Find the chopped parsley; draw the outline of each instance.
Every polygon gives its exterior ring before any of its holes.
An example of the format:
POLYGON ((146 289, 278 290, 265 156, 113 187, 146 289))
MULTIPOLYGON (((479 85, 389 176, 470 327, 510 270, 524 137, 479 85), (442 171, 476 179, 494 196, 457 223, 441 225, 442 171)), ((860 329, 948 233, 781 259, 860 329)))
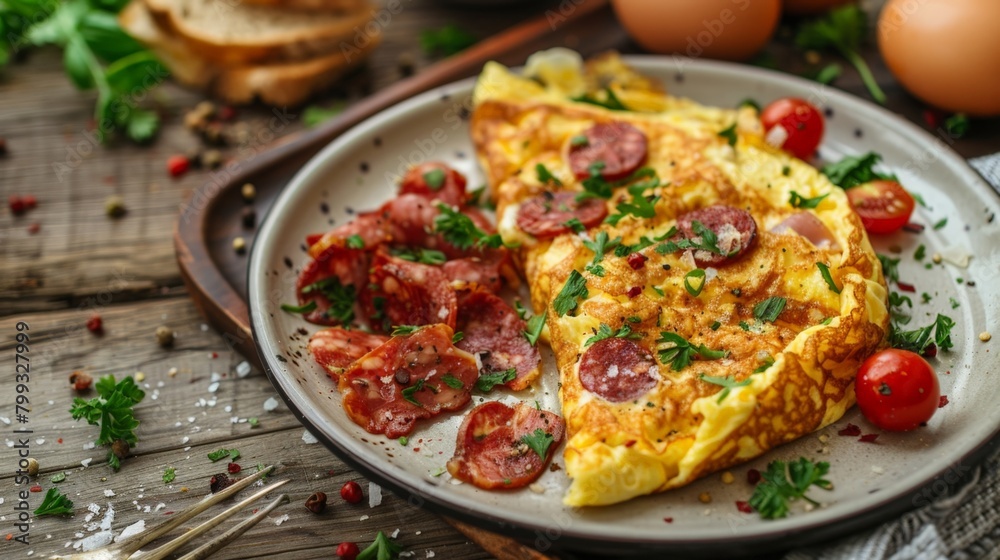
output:
POLYGON ((922 294, 921 292, 921 297, 922 303, 926 304, 931 302, 932 301, 932 297, 929 293, 925 292, 923 292, 922 294))
POLYGON ((544 164, 539 163, 535 166, 538 181, 544 184, 551 183, 557 186, 563 186, 563 184, 557 177, 552 174, 544 164))
POLYGON ((463 389, 465 385, 463 381, 454 376, 450 374, 444 374, 441 379, 444 383, 449 387, 453 389, 463 389))
POLYGON ((706 282, 706 271, 700 268, 696 268, 688 272, 684 277, 684 286, 686 290, 691 296, 695 297, 699 296, 703 289, 706 282), (696 285, 692 285, 691 280, 696 279, 696 285))
POLYGON ((952 309, 956 309, 960 307, 960 303, 952 297, 949 297, 949 302, 952 309))
POLYGON ((535 315, 528 320, 526 326, 526 330, 522 331, 524 335, 531 345, 535 346, 543 328, 544 328, 547 316, 547 310, 541 315, 535 315))
POLYGON ((922 244, 917 247, 914 253, 913 258, 918 261, 922 261, 926 254, 926 247, 922 244))
POLYGON ((49 480, 53 483, 60 483, 65 481, 66 479, 66 473, 64 472, 60 472, 53 475, 49 480))
POLYGON ((881 156, 873 151, 861 156, 847 156, 837 162, 826 165, 821 169, 821 173, 827 176, 832 182, 845 190, 878 179, 898 181, 896 175, 880 173, 874 170, 874 166, 881 160, 881 156))
POLYGON ((943 218, 937 222, 932 226, 934 230, 939 230, 943 228, 947 225, 948 219, 946 216, 945 218, 943 218))
POLYGON ((890 292, 888 299, 890 311, 892 318, 900 324, 908 324, 911 319, 902 309, 904 303, 908 308, 912 308, 912 300, 907 296, 902 295, 896 292, 890 292))
POLYGON ((280 308, 284 311, 291 313, 308 313, 315 310, 317 307, 316 301, 310 301, 303 305, 297 306, 286 304, 281 304, 280 308))
POLYGON ((789 203, 794 207, 798 208, 815 209, 830 193, 825 194, 817 197, 809 198, 804 197, 795 191, 793 189, 790 193, 789 203))
POLYGON ((456 344, 461 341, 464 337, 464 333, 460 331, 453 333, 452 340, 452 344, 456 344))
POLYGON ((827 490, 832 489, 832 484, 823 478, 829 472, 829 462, 813 462, 803 457, 787 464, 782 461, 771 461, 765 472, 761 473, 763 479, 756 487, 748 503, 765 519, 785 518, 789 511, 789 503, 798 499, 803 499, 814 505, 820 505, 805 495, 809 488, 814 485, 827 490))
POLYGON ((487 187, 485 184, 469 192, 469 204, 476 206, 480 206, 481 204, 482 195, 486 192, 487 187))
POLYGON ((890 345, 895 348, 912 351, 921 354, 933 343, 942 350, 946 351, 952 349, 951 331, 956 323, 949 317, 938 313, 934 322, 924 327, 908 331, 901 331, 896 324, 890 323, 888 340, 890 345))
POLYGON ((423 406, 420 402, 416 400, 415 395, 416 393, 424 388, 425 384, 423 379, 418 379, 414 384, 403 389, 401 393, 404 399, 422 408, 423 406))
POLYGON ((407 436, 400 436, 398 439, 398 443, 402 446, 407 446, 409 441, 407 436))
POLYGON ((498 248, 504 243, 498 234, 489 235, 479 228, 475 224, 468 216, 453 208, 443 203, 438 203, 436 206, 441 213, 434 219, 434 232, 442 235, 447 242, 461 250, 466 250, 474 246, 486 246, 492 248, 498 248))
POLYGON ((508 383, 516 378, 516 368, 511 368, 501 371, 494 371, 483 373, 481 372, 476 382, 475 387, 478 391, 486 393, 491 392, 496 385, 502 385, 508 383))
POLYGON ((577 134, 570 138, 570 146, 575 148, 589 146, 589 141, 588 137, 584 134, 577 134))
POLYGON ((711 331, 716 331, 721 327, 721 323, 718 321, 714 321, 710 326, 711 331))
POLYGON ((553 301, 553 306, 560 318, 577 307, 578 303, 578 298, 586 298, 589 294, 586 284, 586 280, 578 271, 573 270, 570 274, 566 282, 560 292, 553 301))
MULTIPOLYGON (((700 221, 694 220, 692 223, 692 232, 696 235, 692 238, 682 238, 676 242, 672 241, 668 241, 658 246, 655 250, 661 254, 665 254, 687 249, 702 250, 716 254, 727 256, 717 245, 717 236, 714 231, 704 226, 700 221)), ((674 236, 678 233, 676 228, 672 228, 662 237, 666 239, 674 236)))
POLYGON ((731 376, 723 377, 711 376, 703 374, 699 374, 699 378, 703 381, 723 387, 723 389, 719 394, 717 401, 717 403, 721 403, 730 393, 731 389, 748 385, 753 380, 750 378, 745 379, 742 381, 738 382, 731 376))
POLYGON ((440 265, 446 262, 447 258, 443 252, 436 250, 417 247, 396 247, 390 249, 390 253, 402 259, 414 262, 431 265, 440 265))
POLYGON ((610 87, 603 88, 606 97, 603 100, 585 93, 579 96, 571 97, 572 101, 590 104, 602 107, 610 110, 625 111, 629 110, 618 98, 610 87))
POLYGON ((582 222, 578 218, 574 217, 568 220, 562 224, 569 228, 576 233, 580 233, 586 230, 586 228, 582 222))
POLYGON ((727 357, 730 353, 725 350, 713 350, 703 345, 695 346, 676 333, 661 331, 660 338, 655 341, 657 345, 667 344, 671 346, 658 350, 658 355, 662 364, 670 364, 672 371, 681 371, 684 367, 688 366, 696 355, 707 360, 715 360, 727 357))
POLYGON ((446 176, 444 171, 438 167, 422 174, 424 182, 430 190, 435 191, 440 190, 444 184, 446 176))
POLYGON ((47 492, 42 503, 34 512, 35 516, 67 514, 73 513, 73 502, 65 495, 55 488, 50 488, 47 492))
POLYGON ((390 334, 392 336, 403 336, 410 335, 419 330, 423 326, 409 325, 398 325, 394 326, 390 334))
POLYGON ((825 264, 821 262, 816 262, 816 265, 820 271, 821 275, 831 291, 840 294, 841 290, 836 284, 834 280, 831 275, 829 267, 825 264))
POLYGON ((593 241, 583 241, 584 246, 593 251, 595 255, 591 263, 595 265, 599 263, 603 260, 606 251, 613 249, 621 243, 622 239, 619 235, 613 239, 609 239, 608 233, 602 230, 598 232, 593 241))
POLYGON ((552 434, 545 432, 540 428, 536 428, 533 433, 523 435, 519 440, 529 447, 544 461, 549 448, 554 441, 552 434))
POLYGON ((752 373, 755 374, 762 373, 772 366, 775 362, 774 358, 770 354, 766 354, 763 359, 761 365, 756 368, 752 373))
POLYGON ((354 284, 343 285, 338 276, 331 276, 308 285, 300 291, 304 295, 319 291, 330 303, 330 307, 324 312, 324 316, 335 320, 344 325, 348 325, 354 320, 354 306, 356 298, 356 292, 354 284))
POLYGON ((754 109, 757 113, 761 113, 761 107, 759 103, 755 99, 751 98, 746 98, 740 102, 737 106, 738 109, 745 106, 754 109))
POLYGON ((238 449, 231 449, 221 448, 213 452, 208 453, 207 456, 210 461, 215 462, 224 458, 228 457, 230 462, 232 462, 239 458, 241 454, 238 449))
POLYGON ((605 166, 605 162, 599 160, 592 162, 588 168, 589 176, 582 181, 584 192, 579 193, 576 198, 578 201, 588 198, 597 198, 608 199, 612 197, 614 185, 606 180, 601 173, 605 166))
POLYGON ((593 343, 610 338, 625 338, 634 340, 639 338, 643 335, 632 331, 630 325, 625 324, 616 331, 612 330, 611 327, 604 323, 601 323, 595 335, 587 339, 584 344, 585 347, 590 347, 593 343))
POLYGON ((521 320, 525 320, 528 315, 528 310, 524 307, 519 299, 515 299, 514 304, 514 308, 518 315, 521 320))
POLYGON ((166 467, 162 476, 162 479, 164 483, 168 484, 174 481, 176 477, 175 468, 173 467, 166 467))
POLYGON ((617 214, 610 215, 604 220, 608 223, 615 225, 623 218, 629 216, 633 216, 637 218, 651 218, 655 217, 655 204, 660 199, 659 195, 648 197, 644 193, 647 189, 654 188, 660 185, 659 180, 655 175, 653 178, 639 182, 629 187, 628 190, 632 197, 631 202, 621 202, 616 205, 617 214))
POLYGON ((362 237, 358 234, 353 234, 347 238, 346 243, 347 247, 351 249, 365 249, 365 243, 362 237))
POLYGON ((885 255, 877 254, 877 256, 881 264, 885 278, 888 281, 899 283, 899 278, 898 266, 902 259, 893 259, 885 255))
POLYGON ((735 122, 727 128, 717 133, 719 136, 727 140, 728 144, 731 146, 735 146, 737 142, 736 124, 735 122))
POLYGON ((755 318, 760 321, 773 323, 782 312, 786 305, 786 298, 783 297, 773 296, 755 305, 753 312, 755 318))

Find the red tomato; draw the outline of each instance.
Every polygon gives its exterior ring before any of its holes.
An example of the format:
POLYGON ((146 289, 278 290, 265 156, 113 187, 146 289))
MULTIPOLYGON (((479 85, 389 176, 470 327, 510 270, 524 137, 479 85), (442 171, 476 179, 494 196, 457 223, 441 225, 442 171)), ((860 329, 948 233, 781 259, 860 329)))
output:
POLYGON ((869 358, 861 365, 856 378, 855 391, 859 407, 867 419, 881 429, 891 431, 905 431, 914 429, 931 418, 939 405, 940 389, 936 374, 930 365, 916 353, 897 349, 888 349, 879 352, 869 358))
POLYGON ((761 113, 761 120, 765 130, 768 142, 801 159, 807 159, 814 154, 823 137, 824 127, 824 118, 818 109, 803 99, 797 98, 783 98, 773 102, 763 109, 761 113), (776 131, 772 133, 772 129, 780 126, 784 132, 776 131))
POLYGON ((898 182, 886 180, 877 180, 847 189, 847 193, 850 203, 861 219, 864 227, 869 233, 880 234, 892 233, 898 230, 908 223, 915 205, 915 200, 898 182))

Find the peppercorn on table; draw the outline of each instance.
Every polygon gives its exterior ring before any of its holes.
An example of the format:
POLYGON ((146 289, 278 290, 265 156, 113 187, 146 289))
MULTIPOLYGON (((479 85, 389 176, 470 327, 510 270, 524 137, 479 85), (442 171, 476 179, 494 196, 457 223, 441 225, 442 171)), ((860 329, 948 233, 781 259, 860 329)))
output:
MULTIPOLYGON (((119 140, 102 146, 93 130, 93 95, 77 92, 64 75, 60 52, 41 48, 0 70, 0 193, 9 203, 0 213, 0 382, 0 420, 6 444, 0 454, 2 536, 0 557, 45 557, 104 542, 125 530, 136 531, 196 502, 211 489, 262 465, 275 464, 292 501, 214 557, 295 559, 335 557, 339 543, 372 544, 380 531, 418 558, 476 559, 493 557, 435 515, 364 480, 310 436, 276 395, 263 373, 232 348, 232 340, 212 329, 188 299, 175 260, 172 236, 179 209, 196 187, 225 173, 224 162, 253 157, 276 139, 304 128, 304 119, 320 118, 321 109, 215 106, 167 81, 148 100, 165 118, 155 141, 142 147, 119 140), (105 434, 89 423, 107 412, 140 422, 134 430, 119 423, 105 434), (109 377, 134 379, 136 387, 118 386, 116 405, 87 401, 117 392, 109 377), (186 127, 202 119, 221 124, 200 137, 186 127), (122 457, 117 472, 109 466, 112 446, 122 457), (205 166, 187 170, 192 160, 205 166)), ((445 8, 430 0, 413 0, 383 30, 383 43, 364 70, 316 101, 320 108, 356 101, 433 61, 438 55, 422 54, 415 29, 437 29, 453 23, 481 38, 544 10, 536 6, 499 9, 445 8)), ((943 140, 967 157, 1000 151, 1000 134, 988 122, 966 138, 955 139, 939 128, 943 140)), ((920 123, 922 107, 902 92, 875 57, 868 56, 893 109, 920 123)), ((780 68, 800 74, 807 64, 781 33, 768 50, 780 68)), ((603 25, 621 41, 620 49, 633 51, 607 8, 603 25)), ((861 95, 865 92, 857 76, 848 70, 836 85, 861 95)), ((564 35, 566 45, 581 49, 588 37, 564 35)), ((244 210, 242 227, 253 228, 261 217, 244 210)), ((236 241, 233 252, 247 249, 236 241)))

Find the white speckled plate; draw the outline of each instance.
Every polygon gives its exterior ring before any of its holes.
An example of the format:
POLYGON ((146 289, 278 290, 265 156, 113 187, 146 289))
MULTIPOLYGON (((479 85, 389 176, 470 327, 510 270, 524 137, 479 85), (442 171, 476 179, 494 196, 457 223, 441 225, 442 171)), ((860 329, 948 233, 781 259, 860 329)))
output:
MULTIPOLYGON (((901 434, 882 433, 874 445, 836 434, 848 422, 860 425, 865 433, 875 432, 855 408, 833 426, 775 450, 757 460, 733 470, 737 482, 725 485, 717 474, 678 490, 609 507, 577 510, 562 506, 561 496, 568 483, 563 471, 545 473, 539 481, 545 491, 486 492, 451 480, 447 473, 437 476, 452 453, 460 413, 421 423, 407 446, 367 433, 347 419, 334 384, 307 354, 307 334, 319 328, 279 309, 282 302, 294 302, 295 276, 307 260, 303 238, 350 219, 352 211, 375 208, 394 193, 396 180, 411 164, 432 159, 444 160, 468 176, 470 187, 482 183, 464 119, 473 82, 469 79, 423 94, 379 114, 340 137, 305 166, 277 200, 258 233, 249 266, 249 295, 254 337, 273 384, 305 425, 334 451, 374 479, 424 504, 497 530, 514 534, 544 551, 552 547, 621 553, 658 549, 698 553, 748 553, 806 543, 856 530, 935 498, 970 469, 1000 426, 1000 411, 992 390, 1000 373, 996 343, 982 343, 977 336, 984 331, 1000 332, 1000 298, 987 296, 1000 279, 1000 222, 991 221, 1000 206, 990 187, 941 141, 885 110, 834 89, 783 74, 745 66, 662 57, 629 57, 628 61, 643 72, 662 78, 671 92, 707 104, 731 107, 749 96, 764 104, 779 97, 800 96, 825 109, 828 129, 819 156, 829 160, 874 149, 907 188, 922 196, 928 207, 918 208, 913 220, 929 226, 922 234, 900 233, 874 240, 879 252, 901 251, 900 278, 916 286, 912 326, 924 326, 940 311, 955 318, 954 349, 932 360, 949 401, 922 430, 901 434), (748 467, 763 469, 769 460, 803 457, 829 461, 835 490, 811 492, 824 506, 808 513, 797 503, 788 519, 768 521, 738 511, 734 502, 748 499, 753 490, 744 477, 748 467), (912 258, 921 243, 932 253, 976 255, 966 269, 948 263, 926 267, 912 258), (698 501, 701 493, 711 494, 711 504, 698 501), (941 229, 930 227, 947 217, 941 229), (922 304, 923 291, 932 297, 922 304)), ((554 366, 549 358, 545 377, 536 389, 497 398, 538 400, 545 409, 559 410, 554 366)))

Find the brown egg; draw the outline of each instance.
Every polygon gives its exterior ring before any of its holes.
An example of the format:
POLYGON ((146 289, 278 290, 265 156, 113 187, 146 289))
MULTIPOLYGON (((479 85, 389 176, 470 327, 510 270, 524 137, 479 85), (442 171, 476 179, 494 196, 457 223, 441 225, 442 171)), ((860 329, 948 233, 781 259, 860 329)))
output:
POLYGON ((618 18, 633 39, 645 49, 658 53, 736 60, 745 60, 760 50, 773 34, 780 14, 780 0, 613 0, 613 6, 618 18))
POLYGON ((881 53, 889 69, 907 90, 930 105, 946 110, 978 116, 1000 115, 1000 28, 1000 0, 889 0, 878 20, 878 41, 881 53))
POLYGON ((856 0, 783 0, 783 10, 787 13, 795 15, 810 15, 819 14, 835 7, 851 3, 856 3, 856 0))

